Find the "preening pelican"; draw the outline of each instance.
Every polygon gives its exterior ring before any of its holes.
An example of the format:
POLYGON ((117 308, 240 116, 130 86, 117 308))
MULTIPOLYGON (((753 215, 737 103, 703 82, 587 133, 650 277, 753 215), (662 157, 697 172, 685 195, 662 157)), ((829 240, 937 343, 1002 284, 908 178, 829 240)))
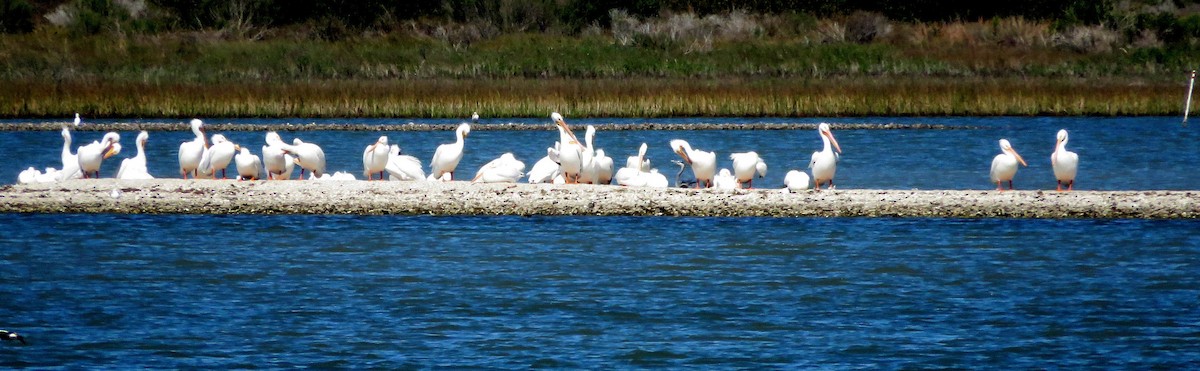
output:
POLYGON ((82 177, 82 173, 79 167, 78 159, 76 154, 72 153, 71 148, 72 139, 69 127, 64 124, 61 132, 64 142, 61 154, 62 170, 56 172, 56 179, 59 181, 70 179, 78 179, 82 177))
POLYGON ((1073 184, 1077 173, 1078 159, 1077 154, 1066 149, 1068 141, 1068 133, 1064 128, 1057 133, 1057 140, 1056 149, 1051 157, 1053 171, 1057 181, 1057 190, 1062 192, 1065 183, 1068 191, 1073 190, 1073 184))
POLYGON ((731 190, 740 188, 738 182, 735 176, 727 169, 722 168, 713 178, 713 188, 720 189, 726 189, 731 190))
POLYGON ((652 169, 648 172, 642 172, 641 176, 644 180, 645 186, 649 187, 660 188, 664 188, 669 187, 669 182, 665 176, 659 173, 657 169, 652 169))
POLYGON ((40 171, 33 167, 30 167, 18 174, 18 184, 43 183, 52 183, 60 181, 60 171, 52 167, 45 168, 45 171, 40 171))
POLYGON ((596 171, 596 179, 595 184, 611 184, 613 175, 613 159, 605 154, 604 149, 597 149, 593 161, 593 165, 596 171))
POLYGON ((82 146, 77 149, 77 156, 79 168, 82 172, 85 179, 90 177, 99 178, 99 170, 103 160, 108 158, 120 152, 121 148, 119 143, 120 139, 119 134, 114 132, 108 132, 103 137, 101 141, 82 146))
POLYGON ((677 139, 670 141, 670 145, 674 152, 683 158, 684 162, 690 166, 697 181, 697 187, 709 188, 713 186, 713 178, 716 173, 716 156, 714 152, 709 152, 693 149, 687 141, 677 139))
POLYGON ((562 116, 556 112, 552 112, 551 117, 558 129, 560 134, 560 144, 559 155, 560 173, 564 176, 565 183, 570 184, 578 183, 580 179, 583 168, 583 156, 584 148, 565 122, 562 116))
POLYGON ((279 146, 274 146, 270 143, 284 143, 277 133, 272 131, 266 134, 266 141, 267 145, 262 146, 262 159, 267 175, 267 180, 285 180, 290 179, 294 166, 294 160, 293 156, 285 152, 283 148, 279 146))
POLYGON ((379 179, 383 181, 385 169, 388 163, 390 148, 388 144, 388 140, 386 136, 381 136, 372 144, 367 146, 363 153, 363 157, 364 175, 368 181, 373 180, 374 174, 378 173, 380 177, 379 179))
POLYGON ((666 177, 658 172, 657 169, 643 170, 650 163, 644 158, 647 147, 647 143, 643 143, 639 148, 639 155, 628 158, 626 166, 617 170, 612 179, 616 184, 624 186, 637 187, 647 186, 650 187, 669 187, 669 182, 666 177))
POLYGON ((1002 153, 994 157, 990 171, 990 175, 991 181, 997 183, 997 191, 1003 191, 1001 184, 1006 181, 1009 183, 1009 190, 1014 189, 1012 181, 1018 169, 1018 162, 1022 165, 1027 166, 1023 159, 1006 139, 1000 139, 999 143, 1002 153))
POLYGON ((581 152, 581 166, 578 183, 595 184, 597 177, 598 169, 595 162, 595 150, 593 146, 593 140, 596 131, 593 125, 587 125, 585 132, 585 138, 584 145, 581 152))
POLYGON ((215 178, 216 172, 219 169, 221 173, 221 179, 227 179, 226 174, 226 170, 236 154, 238 146, 234 143, 225 138, 222 134, 214 134, 211 138, 212 145, 205 151, 201 158, 201 161, 197 169, 197 174, 211 179, 215 178))
POLYGON ((818 131, 823 143, 823 150, 813 153, 809 166, 812 170, 812 177, 815 181, 815 189, 819 190, 822 183, 828 181, 830 190, 834 188, 833 178, 835 174, 838 157, 837 153, 841 153, 841 149, 831 131, 829 124, 825 123, 821 123, 818 128, 818 131))
POLYGON ((461 123, 456 130, 456 142, 444 144, 438 146, 431 160, 431 164, 430 180, 436 180, 443 179, 443 174, 449 174, 449 180, 453 180, 453 174, 457 166, 463 157, 464 149, 464 141, 470 132, 470 125, 466 123, 461 123))
POLYGON ((183 179, 187 179, 189 173, 193 178, 197 176, 197 169, 204 154, 208 147, 203 128, 203 122, 198 119, 193 119, 190 123, 191 130, 196 137, 191 141, 180 143, 178 155, 181 175, 183 179))
POLYGON ((555 177, 559 175, 558 150, 558 144, 557 141, 555 147, 547 147, 547 155, 538 160, 527 174, 527 181, 532 184, 547 183, 552 182, 555 177))
POLYGON ((739 188, 745 183, 747 188, 752 188, 752 181, 756 174, 760 178, 766 177, 767 169, 767 165, 759 156, 756 152, 735 153, 730 155, 733 165, 733 173, 739 188))
POLYGON ((263 167, 259 156, 250 153, 249 148, 237 146, 238 154, 234 156, 235 166, 239 175, 237 180, 257 180, 261 179, 261 170, 263 167))
POLYGON ((147 160, 145 152, 145 146, 148 140, 148 132, 142 130, 135 139, 135 143, 137 150, 137 156, 123 160, 117 174, 117 178, 130 180, 141 179, 155 179, 148 173, 147 164, 147 160))
POLYGON ((646 143, 642 143, 639 148, 638 155, 628 157, 625 167, 630 168, 637 169, 644 172, 648 172, 651 166, 649 160, 645 158, 648 147, 646 143))
POLYGON ((294 157, 294 162, 302 167, 300 177, 302 180, 305 170, 311 171, 310 179, 318 178, 325 174, 326 166, 325 154, 321 148, 316 144, 304 142, 298 138, 294 138, 292 145, 284 143, 277 135, 268 135, 266 138, 268 145, 281 148, 285 153, 290 154, 294 157))
POLYGON ((523 176, 525 167, 524 163, 516 159, 512 153, 505 153, 498 158, 489 162, 480 168, 472 180, 473 182, 488 183, 515 183, 523 176))
POLYGON ((389 180, 396 181, 416 181, 425 180, 425 174, 420 160, 413 156, 405 155, 400 155, 401 151, 398 145, 394 144, 390 146, 389 155, 389 160, 385 170, 389 175, 389 180))
POLYGON ((801 171, 795 170, 791 170, 785 175, 784 184, 786 189, 792 192, 809 189, 809 185, 810 179, 809 175, 801 171))

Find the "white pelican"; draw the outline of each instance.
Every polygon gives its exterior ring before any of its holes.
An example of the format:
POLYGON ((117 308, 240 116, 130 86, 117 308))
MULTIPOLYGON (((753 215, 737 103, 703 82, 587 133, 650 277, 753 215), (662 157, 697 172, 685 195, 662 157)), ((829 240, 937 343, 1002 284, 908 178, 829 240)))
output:
POLYGON ((325 173, 320 176, 316 177, 310 177, 310 180, 323 181, 350 181, 357 180, 353 174, 346 172, 338 171, 331 174, 325 173))
POLYGON ((791 170, 785 175, 784 184, 786 189, 792 192, 809 189, 810 183, 810 178, 808 174, 804 172, 796 170, 791 170))
POLYGON ((430 178, 434 180, 443 179, 443 174, 449 174, 449 179, 453 181, 453 174, 457 166, 463 157, 464 149, 464 139, 469 135, 470 129, 470 125, 466 123, 461 123, 456 130, 456 142, 444 144, 438 146, 430 163, 431 167, 430 178))
POLYGON ((191 141, 180 143, 178 155, 181 175, 185 180, 190 173, 194 178, 198 175, 196 171, 204 154, 208 147, 203 128, 203 122, 198 119, 193 119, 190 123, 191 130, 196 137, 191 141))
POLYGON ((767 170, 767 165, 759 156, 756 152, 735 153, 730 155, 733 165, 733 170, 739 189, 744 182, 748 188, 752 188, 752 181, 755 175, 761 178, 765 177, 767 170))
POLYGON ((593 139, 595 135, 595 128, 591 125, 587 125, 585 132, 585 138, 584 145, 581 152, 580 170, 578 182, 586 184, 595 184, 598 170, 595 163, 595 151, 593 145, 593 139))
POLYGON ((298 138, 294 138, 292 145, 284 143, 277 135, 273 136, 269 135, 266 138, 268 145, 281 148, 286 153, 294 156, 294 162, 301 166, 301 170, 300 179, 302 179, 305 170, 311 171, 310 179, 318 178, 325 174, 326 166, 325 154, 321 148, 316 144, 304 142, 298 138))
POLYGON ((145 152, 145 146, 148 140, 148 132, 142 130, 135 139, 135 143, 137 150, 137 156, 123 160, 117 174, 117 179, 155 179, 148 173, 147 164, 147 160, 145 152))
POLYGON ((91 177, 94 172, 95 178, 100 178, 99 170, 103 160, 108 158, 120 152, 121 148, 119 142, 120 138, 118 133, 112 132, 108 132, 103 137, 101 141, 95 141, 88 145, 82 146, 77 149, 77 156, 79 168, 83 173, 85 179, 91 177))
POLYGON ((611 184, 613 173, 613 159, 605 154, 604 149, 598 149, 593 160, 596 171, 596 184, 611 184))
POLYGON ((557 141, 555 147, 547 147, 547 155, 537 161, 527 175, 528 182, 532 184, 545 183, 552 182, 555 177, 559 175, 558 150, 558 144, 557 141))
POLYGON ((235 167, 238 172, 238 180, 257 180, 261 179, 262 165, 259 156, 250 153, 249 148, 237 146, 239 153, 235 157, 235 167))
POLYGON ((713 186, 713 178, 716 173, 716 156, 714 152, 709 152, 693 149, 687 141, 678 139, 670 141, 670 145, 675 153, 682 157, 685 163, 690 166, 697 181, 697 188, 701 187, 706 188, 713 186))
POLYGON ((238 146, 234 143, 228 140, 221 134, 214 134, 211 138, 212 145, 206 150, 202 156, 201 161, 197 169, 197 173, 211 179, 214 178, 218 169, 221 171, 221 179, 227 179, 226 174, 226 170, 236 154, 238 146))
POLYGON ((71 152, 71 144, 72 140, 69 127, 64 125, 62 129, 62 135, 64 142, 61 154, 62 170, 56 172, 56 177, 58 181, 70 179, 78 179, 82 177, 82 173, 80 170, 77 155, 71 152))
POLYGON ((669 187, 669 182, 665 176, 659 173, 657 169, 652 169, 648 172, 641 172, 641 178, 643 178, 645 186, 649 187, 660 188, 664 188, 669 187))
POLYGON ((583 169, 583 155, 584 149, 582 145, 567 125, 561 115, 556 112, 552 112, 551 117, 558 129, 560 134, 560 144, 559 155, 560 173, 564 176, 565 183, 570 184, 578 183, 583 169))
POLYGON ((737 179, 728 169, 723 168, 712 178, 713 188, 720 189, 726 189, 731 190, 740 188, 737 179))
POLYGON ((1073 184, 1077 173, 1078 159, 1078 155, 1074 152, 1069 151, 1065 148, 1068 142, 1068 134, 1066 130, 1062 129, 1057 134, 1057 140, 1056 149, 1051 157, 1052 166, 1054 174, 1057 180, 1057 190, 1061 192, 1065 182, 1068 191, 1073 190, 1073 184))
POLYGON ((498 158, 489 162, 480 168, 472 180, 473 182, 490 183, 515 183, 523 176, 525 167, 524 163, 516 159, 512 153, 505 153, 498 158))
POLYGON ((1002 153, 994 157, 990 171, 990 179, 997 184, 997 191, 1003 191, 1001 184, 1006 181, 1009 183, 1009 190, 1013 189, 1012 181, 1018 169, 1017 163, 1027 166, 1023 159, 1006 139, 1000 139, 999 143, 1002 153))
POLYGON ((60 171, 52 167, 45 168, 45 172, 37 170, 34 167, 30 167, 18 174, 18 184, 43 183, 52 183, 60 181, 59 176, 60 171))
POLYGON ((364 168, 364 175, 368 181, 373 180, 373 175, 377 172, 380 176, 380 180, 384 180, 384 175, 385 169, 389 161, 389 154, 390 148, 388 144, 388 140, 386 136, 380 136, 377 141, 370 145, 364 150, 362 159, 364 168))
POLYGON ((819 190, 821 185, 828 180, 830 190, 834 187, 833 180, 836 170, 836 164, 838 160, 838 156, 833 149, 840 153, 841 149, 831 131, 828 123, 821 123, 818 128, 818 131, 823 143, 823 150, 813 153, 809 166, 812 170, 812 176, 815 180, 815 189, 819 190))
POLYGON ((389 155, 389 160, 385 170, 389 175, 389 179, 395 181, 419 181, 425 179, 425 174, 420 160, 413 156, 400 154, 401 151, 398 145, 394 144, 390 146, 389 155))
POLYGON ((630 168, 637 169, 644 172, 648 172, 650 169, 650 161, 644 157, 648 148, 647 143, 642 143, 639 149, 638 155, 628 157, 625 167, 630 168))
POLYGON ((266 133, 266 141, 267 145, 262 146, 262 159, 267 175, 267 180, 285 180, 290 179, 294 166, 294 159, 291 154, 286 153, 282 147, 269 144, 272 143, 283 143, 281 137, 274 131, 266 133))

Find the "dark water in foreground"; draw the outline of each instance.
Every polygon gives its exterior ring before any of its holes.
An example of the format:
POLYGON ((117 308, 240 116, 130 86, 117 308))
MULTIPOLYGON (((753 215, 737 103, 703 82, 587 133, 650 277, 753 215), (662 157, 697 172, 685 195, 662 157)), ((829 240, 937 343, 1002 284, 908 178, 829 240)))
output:
POLYGON ((0 327, 25 333, 30 345, 0 344, 0 366, 243 368, 248 367, 571 367, 721 366, 755 368, 1046 368, 1190 368, 1200 363, 1200 225, 1193 221, 686 218, 642 217, 157 216, 120 215, 0 215, 0 296, 5 302, 0 327))

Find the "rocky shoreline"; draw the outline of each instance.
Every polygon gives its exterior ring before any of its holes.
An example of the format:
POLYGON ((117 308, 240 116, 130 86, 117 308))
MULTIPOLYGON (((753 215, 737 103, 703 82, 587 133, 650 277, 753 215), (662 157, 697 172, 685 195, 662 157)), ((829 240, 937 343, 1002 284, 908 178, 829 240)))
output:
POLYGON ((0 187, 0 213, 236 214, 479 215, 614 215, 643 216, 891 217, 1016 218, 1135 218, 1158 219, 1200 218, 1200 191, 1079 191, 1067 193, 1048 191, 850 190, 786 193, 778 189, 726 190, 663 189, 589 185, 478 184, 469 182, 257 181, 182 180, 178 179, 132 180, 103 179, 99 180, 73 180, 59 183, 10 185, 0 187))
MULTIPOLYGON (((396 131, 409 132, 432 131, 454 131, 458 124, 397 123, 387 124, 315 123, 301 124, 242 124, 206 122, 205 129, 214 132, 317 131, 396 131)), ((591 124, 599 131, 657 130, 662 131, 701 130, 816 130, 818 123, 661 123, 646 122, 642 123, 609 123, 591 124)), ((189 123, 183 121, 175 123, 154 122, 136 123, 89 123, 72 129, 82 131, 190 131, 189 123)), ((869 123, 837 123, 838 130, 961 130, 978 129, 980 127, 931 124, 869 123)), ((484 123, 472 125, 472 131, 553 131, 557 128, 547 120, 530 123, 484 123)), ((60 131, 64 123, 40 122, 0 123, 0 132, 21 131, 60 131)))

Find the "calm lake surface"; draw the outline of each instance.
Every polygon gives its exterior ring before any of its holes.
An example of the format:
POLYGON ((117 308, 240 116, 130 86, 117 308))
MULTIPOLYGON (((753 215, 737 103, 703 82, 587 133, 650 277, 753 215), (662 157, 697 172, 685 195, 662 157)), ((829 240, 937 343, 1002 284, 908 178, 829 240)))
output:
MULTIPOLYGON (((0 343, 0 366, 88 368, 243 368, 322 367, 589 368, 670 367, 882 369, 907 368, 1190 368, 1200 363, 1200 222, 1143 220, 1014 220, 807 218, 535 217, 96 215, 0 214, 0 295, 5 301, 0 328, 24 333, 30 345, 0 343)), ((1196 127, 1179 127, 1176 118, 996 118, 866 119, 841 122, 917 122, 980 127, 958 130, 834 130, 844 151, 838 174, 838 188, 927 189, 989 189, 987 169, 1000 137, 1008 138, 1031 165, 1017 174, 1017 188, 1054 189, 1048 158, 1058 129, 1071 130, 1071 149, 1081 154, 1079 189, 1198 189, 1196 127)), ((788 168, 802 168, 821 143, 814 130, 790 131, 600 132, 596 142, 620 162, 646 140, 656 167, 670 169, 667 139, 686 138, 699 148, 716 150, 725 168, 729 151, 757 150, 772 167, 765 184, 777 186, 788 168)), ((557 137, 556 132, 472 132, 461 168, 469 171, 507 150, 531 165, 557 137)), ((12 161, 0 169, 0 178, 11 184, 24 166, 58 166, 58 132, 0 133, 0 141, 12 161)), ((302 132, 281 134, 323 144, 332 170, 361 171, 360 151, 382 133, 302 132)), ((175 177, 175 150, 191 133, 151 132, 150 172, 159 177, 175 177)), ((437 144, 452 141, 450 132, 383 132, 426 162, 437 144)), ((121 133, 127 149, 104 166, 104 176, 114 175, 120 158, 133 155, 133 133, 121 133)), ((258 150, 263 133, 224 133, 258 150)), ((102 132, 76 132, 76 142, 98 140, 102 132)), ((571 120, 573 124, 624 122, 615 120, 571 120)), ((706 122, 742 122, 735 119, 702 119, 706 122)))

